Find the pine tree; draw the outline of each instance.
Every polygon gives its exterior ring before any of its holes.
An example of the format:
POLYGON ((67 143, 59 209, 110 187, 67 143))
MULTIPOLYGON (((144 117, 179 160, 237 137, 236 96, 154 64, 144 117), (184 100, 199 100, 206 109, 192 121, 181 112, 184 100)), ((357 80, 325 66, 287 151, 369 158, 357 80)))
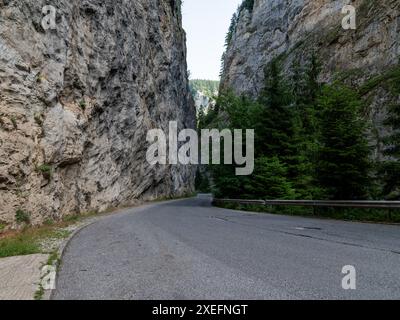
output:
POLYGON ((281 76, 281 67, 277 59, 274 59, 265 70, 265 81, 264 88, 259 98, 259 102, 263 107, 260 112, 256 126, 257 136, 257 154, 260 156, 274 157, 275 156, 282 160, 291 156, 293 151, 291 143, 294 133, 293 110, 290 106, 291 101, 289 89, 287 87, 281 76))
POLYGON ((320 147, 316 167, 317 178, 320 185, 326 191, 326 195, 329 199, 336 200, 344 200, 365 199, 368 195, 370 162, 369 157, 370 150, 365 135, 366 128, 365 120, 360 117, 362 104, 356 93, 350 89, 340 84, 332 84, 323 88, 321 97, 319 99, 319 107, 321 110, 321 120, 320 147))
POLYGON ((236 31, 236 29, 238 21, 238 13, 235 12, 232 17, 231 20, 230 26, 229 27, 228 32, 225 39, 225 47, 229 47, 230 43, 231 43, 233 36, 236 31))
POLYGON ((281 164, 285 166, 286 170, 285 178, 292 183, 293 187, 296 191, 295 198, 313 198, 313 193, 311 189, 312 183, 312 167, 307 149, 308 144, 304 132, 302 117, 305 104, 298 97, 302 96, 308 93, 307 82, 303 81, 305 78, 304 71, 299 68, 294 68, 293 77, 290 82, 282 77, 281 73, 281 68, 277 59, 272 61, 266 70, 265 86, 259 100, 264 107, 258 119, 256 136, 257 138, 258 154, 267 157, 278 157, 281 164), (293 89, 291 92, 289 89, 289 83, 293 89))
MULTIPOLYGON (((228 91, 220 95, 217 100, 217 103, 213 112, 213 122, 208 122, 211 127, 219 129, 249 129, 254 128, 254 124, 257 111, 260 107, 257 103, 247 97, 241 96, 239 97, 228 91)), ((211 166, 214 187, 214 191, 217 197, 240 198, 252 196, 249 194, 245 195, 245 185, 248 181, 248 177, 236 176, 235 168, 238 166, 234 164, 232 165, 219 165, 211 166)))
POLYGON ((386 198, 393 200, 400 200, 400 104, 394 104, 389 107, 388 114, 389 115, 384 124, 392 133, 384 140, 385 146, 384 155, 389 158, 383 163, 380 172, 383 182, 383 193, 386 198))
POLYGON ((238 11, 239 13, 243 10, 248 10, 250 13, 253 12, 254 4, 255 4, 255 0, 244 0, 240 6, 238 11))
POLYGON ((260 199, 292 199, 295 197, 295 193, 290 183, 286 178, 286 167, 280 163, 279 159, 275 157, 273 158, 262 157, 257 159, 255 163, 255 172, 249 177, 247 177, 244 183, 244 194, 247 198, 260 199))
POLYGON ((292 75, 290 81, 292 92, 294 108, 296 113, 295 118, 295 131, 293 140, 293 144, 297 147, 297 163, 294 169, 293 185, 297 191, 297 196, 302 199, 311 199, 320 197, 320 190, 316 187, 315 180, 315 161, 317 146, 318 121, 317 112, 316 97, 320 94, 321 88, 318 78, 321 68, 316 55, 312 54, 310 60, 307 64, 303 65, 299 61, 295 61, 292 66, 292 75))

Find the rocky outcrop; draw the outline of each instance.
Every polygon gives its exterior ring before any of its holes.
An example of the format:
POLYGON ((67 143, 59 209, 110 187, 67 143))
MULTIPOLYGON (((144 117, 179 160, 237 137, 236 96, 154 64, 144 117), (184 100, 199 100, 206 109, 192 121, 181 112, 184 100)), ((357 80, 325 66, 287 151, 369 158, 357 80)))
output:
POLYGON ((132 203, 137 199, 153 199, 161 197, 179 196, 193 191, 194 175, 192 168, 185 166, 150 166, 146 160, 147 143, 146 136, 149 129, 160 128, 167 130, 169 121, 178 121, 180 129, 195 127, 195 111, 188 85, 186 66, 185 34, 181 26, 180 1, 168 0, 107 1, 87 0, 76 1, 56 0, 50 3, 57 9, 55 29, 44 30, 42 24, 42 8, 49 2, 33 0, 0 0, 0 221, 15 225, 15 211, 20 210, 30 214, 33 223, 39 223, 47 219, 58 219, 64 215, 113 207, 132 203))
POLYGON ((207 110, 209 105, 211 101, 211 98, 206 95, 202 92, 200 91, 196 91, 193 95, 194 100, 197 112, 200 112, 200 110, 207 110))
POLYGON ((264 79, 264 68, 274 57, 285 53, 287 65, 296 58, 302 55, 308 56, 310 51, 315 51, 320 55, 320 59, 323 63, 322 80, 330 80, 335 72, 357 68, 362 69, 367 73, 377 73, 391 65, 398 63, 400 54, 400 3, 396 0, 358 0, 354 1, 342 0, 255 0, 253 11, 243 10, 240 15, 236 29, 226 54, 223 78, 223 87, 230 87, 239 93, 246 93, 254 96, 258 94, 264 79), (341 23, 344 16, 341 12, 344 5, 350 3, 357 8, 357 30, 343 30, 341 23))
MULTIPOLYGON (((400 4, 397 0, 255 0, 253 10, 242 10, 236 27, 226 53, 222 83, 222 89, 232 88, 237 94, 246 94, 256 98, 263 86, 265 66, 275 57, 280 56, 286 72, 294 62, 306 63, 311 54, 316 53, 322 65, 321 82, 330 82, 336 77, 340 77, 359 88, 378 75, 383 75, 399 63, 400 51, 400 4), (354 5, 357 13, 357 30, 343 30, 342 25, 343 13, 341 13, 343 6, 349 4, 354 5)), ((393 97, 380 84, 362 92, 369 106, 366 111, 373 123, 374 129, 370 132, 376 151, 376 157, 380 155, 380 141, 383 134, 381 122, 385 115, 385 107, 393 97)))

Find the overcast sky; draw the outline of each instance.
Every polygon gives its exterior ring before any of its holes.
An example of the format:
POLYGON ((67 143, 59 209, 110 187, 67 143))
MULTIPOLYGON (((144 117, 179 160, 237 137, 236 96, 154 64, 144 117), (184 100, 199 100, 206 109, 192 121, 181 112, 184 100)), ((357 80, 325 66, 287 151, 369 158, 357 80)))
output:
POLYGON ((188 65, 191 75, 191 79, 204 79, 219 80, 219 76, 221 63, 220 61, 224 48, 225 36, 228 30, 231 18, 242 0, 183 0, 183 22, 187 35, 188 59, 188 65))

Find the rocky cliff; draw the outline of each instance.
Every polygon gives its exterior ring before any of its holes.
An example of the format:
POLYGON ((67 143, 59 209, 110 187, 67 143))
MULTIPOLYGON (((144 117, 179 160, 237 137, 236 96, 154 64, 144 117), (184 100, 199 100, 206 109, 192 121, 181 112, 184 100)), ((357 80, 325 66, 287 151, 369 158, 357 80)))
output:
POLYGON ((178 196, 193 191, 194 174, 189 166, 150 166, 146 161, 147 142, 146 137, 148 129, 161 128, 167 132, 169 121, 178 121, 180 128, 195 128, 195 111, 188 85, 186 66, 185 34, 181 26, 180 0, 118 0, 110 1, 88 0, 72 1, 0 0, 0 221, 15 225, 15 215, 17 211, 29 214, 33 223, 39 223, 47 219, 58 219, 64 215, 94 210, 100 210, 131 203, 138 199, 152 199, 169 196, 178 196), (56 8, 55 29, 44 30, 42 7, 48 4, 56 8))
POLYGON ((400 51, 400 2, 396 0, 255 0, 249 9, 241 10, 225 56, 224 70, 222 82, 222 89, 232 88, 237 94, 246 94, 256 98, 263 86, 265 66, 275 57, 280 56, 284 68, 287 72, 294 62, 306 63, 311 54, 315 53, 322 64, 321 82, 329 82, 338 76, 358 88, 368 103, 366 114, 372 121, 374 127, 371 131, 372 140, 375 146, 376 156, 380 155, 380 142, 383 134, 381 122, 385 115, 385 107, 391 99, 399 98, 391 96, 384 84, 385 80, 390 80, 390 74, 399 63, 400 51), (343 30, 342 25, 342 7, 348 4, 353 5, 356 9, 357 30, 343 30))

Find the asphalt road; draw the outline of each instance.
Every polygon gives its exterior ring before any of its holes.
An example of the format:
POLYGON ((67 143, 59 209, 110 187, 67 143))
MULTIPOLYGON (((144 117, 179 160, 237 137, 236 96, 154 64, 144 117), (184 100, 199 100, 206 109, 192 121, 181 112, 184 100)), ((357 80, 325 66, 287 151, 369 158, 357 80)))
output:
POLYGON ((106 217, 80 231, 70 242, 64 255, 53 299, 251 299, 400 299, 400 226, 366 224, 242 212, 215 208, 210 205, 210 199, 204 195, 197 198, 150 205, 141 208, 131 209, 116 215, 106 217), (357 271, 357 290, 342 290, 342 268, 346 265, 353 265, 357 271))

